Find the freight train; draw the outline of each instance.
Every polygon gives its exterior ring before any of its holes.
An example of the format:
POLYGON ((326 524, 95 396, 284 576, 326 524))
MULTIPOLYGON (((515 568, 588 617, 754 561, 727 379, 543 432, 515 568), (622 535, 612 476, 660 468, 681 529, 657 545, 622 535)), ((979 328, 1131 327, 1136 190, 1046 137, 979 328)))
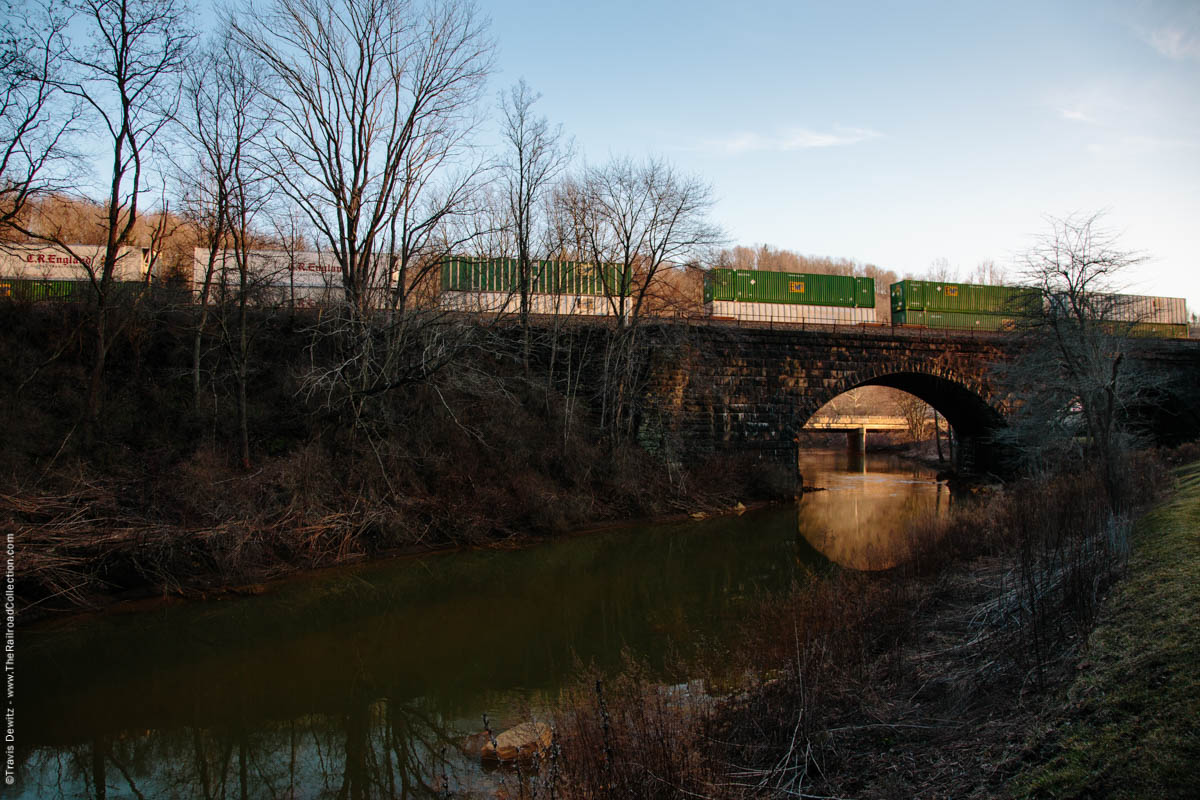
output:
MULTIPOLYGON (((875 280, 869 277, 714 268, 704 273, 701 303, 704 316, 711 319, 788 324, 876 325, 982 331, 1007 331, 1041 311, 1041 295, 1021 287, 906 279, 890 285, 890 315, 876 313, 875 280)), ((534 260, 527 289, 531 314, 602 316, 614 314, 632 294, 628 280, 622 286, 618 266, 564 260, 534 260)), ((319 306, 337 302, 341 296, 341 270, 327 253, 261 250, 250 253, 249 285, 258 302, 319 306)), ((463 312, 514 313, 520 308, 518 260, 514 259, 457 257, 444 260, 440 268, 440 283, 433 292, 441 309, 463 312)), ((52 248, 11 245, 0 256, 0 296, 65 300, 81 299, 89 288, 86 265, 52 248)), ((1102 318, 1125 326, 1134 335, 1170 338, 1188 338, 1188 315, 1183 298, 1129 295, 1096 295, 1102 318)), ((193 261, 194 296, 198 299, 207 283, 211 299, 220 300, 223 293, 239 289, 240 280, 230 251, 218 251, 213 273, 208 272, 208 250, 196 248, 193 261)), ((119 262, 118 280, 144 280, 150 257, 148 251, 126 247, 119 262)), ((97 259, 101 248, 79 246, 71 249, 84 259, 97 259)), ((381 256, 380 280, 393 280, 381 256)))

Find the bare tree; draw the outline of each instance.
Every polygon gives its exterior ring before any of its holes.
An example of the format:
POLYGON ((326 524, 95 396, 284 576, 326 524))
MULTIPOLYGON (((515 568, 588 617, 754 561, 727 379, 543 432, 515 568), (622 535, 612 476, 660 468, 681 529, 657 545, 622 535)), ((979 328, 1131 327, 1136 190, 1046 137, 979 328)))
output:
POLYGON ((534 257, 531 250, 535 241, 536 216, 542 199, 550 184, 566 166, 572 157, 572 144, 564 140, 561 126, 552 129, 545 117, 538 117, 533 112, 533 106, 540 97, 522 79, 500 98, 501 130, 507 151, 501 163, 501 180, 506 190, 509 219, 517 252, 520 305, 520 319, 524 337, 524 360, 528 368, 530 295, 532 286, 534 257))
POLYGON ((601 167, 587 170, 578 188, 565 195, 579 206, 569 214, 579 229, 584 255, 597 266, 613 267, 601 271, 611 309, 622 327, 636 326, 653 291, 657 274, 667 265, 697 262, 722 241, 722 231, 706 217, 714 202, 711 187, 696 177, 679 173, 665 160, 653 159, 640 163, 623 157, 601 167))
POLYGON ((980 262, 968 278, 971 283, 986 285, 1004 285, 1007 281, 1007 274, 1004 268, 993 260, 989 259, 980 262))
MULTIPOLYGON (((74 13, 57 35, 78 34, 80 39, 59 45, 65 69, 55 86, 80 104, 92 141, 104 141, 111 160, 102 223, 103 252, 97 265, 73 252, 61 228, 53 218, 17 227, 28 236, 50 243, 84 263, 94 296, 93 357, 86 409, 89 438, 99 417, 106 360, 115 335, 114 273, 123 248, 130 244, 140 217, 140 204, 147 187, 151 149, 174 115, 178 83, 193 36, 185 6, 178 0, 80 0, 71 7, 74 13)), ((151 254, 164 229, 160 224, 151 235, 151 254)))
POLYGON ((638 329, 655 289, 658 272, 674 264, 699 264, 721 241, 723 232, 706 217, 713 202, 711 187, 697 178, 679 173, 665 160, 653 159, 640 163, 624 157, 597 168, 587 169, 581 178, 564 187, 555 197, 566 206, 555 214, 564 239, 579 242, 581 259, 590 261, 599 272, 611 313, 617 321, 617 331, 606 350, 601 415, 603 422, 614 430, 623 424, 633 424, 636 411, 632 401, 638 369, 638 329))
POLYGON ((67 45, 63 35, 69 16, 53 5, 5 0, 0 28, 0 227, 10 228, 24 219, 29 202, 34 198, 65 188, 70 174, 61 168, 72 161, 66 143, 77 122, 80 111, 78 104, 69 102, 59 86, 67 45))
POLYGON ((219 301, 217 318, 224 347, 232 365, 236 388, 240 456, 244 469, 250 466, 247 387, 253 334, 248 323, 249 304, 265 300, 261 281, 278 279, 276 275, 263 275, 262 265, 254 262, 251 252, 255 219, 270 198, 267 175, 261 170, 262 151, 273 125, 272 108, 262 100, 266 80, 261 62, 246 55, 226 29, 194 58, 184 81, 182 122, 193 155, 186 184, 196 199, 195 209, 207 253, 200 291, 199 319, 193 342, 193 387, 197 404, 200 397, 200 361, 202 340, 214 291, 219 301))
MULTIPOLYGON (((201 394, 201 347, 215 288, 224 300, 229 289, 223 254, 228 248, 233 251, 238 284, 234 297, 239 308, 238 374, 244 379, 248 342, 244 322, 251 281, 248 254, 251 223, 269 194, 264 190, 265 176, 256 168, 271 125, 270 109, 261 102, 263 77, 255 72, 258 63, 246 57, 225 32, 200 51, 189 66, 183 84, 180 121, 192 157, 181 166, 180 175, 186 211, 200 232, 200 241, 206 253, 198 288, 199 316, 193 342, 193 393, 198 404, 201 394)), ((243 459, 248 459, 245 425, 245 401, 239 402, 239 417, 243 434, 243 459)), ((244 380, 238 382, 244 395, 244 380)))
POLYGON ((1101 214, 1049 220, 1050 228, 1021 259, 1021 278, 1032 294, 1026 304, 1032 316, 1025 329, 1026 339, 1022 357, 1005 372, 1016 403, 1010 435, 1028 465, 1037 468, 1069 451, 1093 459, 1102 469, 1112 502, 1118 501, 1121 465, 1134 431, 1128 426, 1128 412, 1153 385, 1140 367, 1128 334, 1137 322, 1122 309, 1122 299, 1114 293, 1121 272, 1145 260, 1141 254, 1119 248, 1115 234, 1103 228, 1101 214))
MULTIPOLYGON (((389 247, 410 228, 411 212, 421 209, 435 171, 445 166, 473 121, 472 110, 490 65, 491 44, 473 5, 455 0, 431 0, 422 6, 407 0, 276 0, 266 9, 254 9, 233 23, 240 45, 261 60, 275 79, 269 94, 278 106, 281 130, 271 153, 273 171, 284 194, 306 215, 321 249, 328 248, 340 266, 347 304, 354 318, 364 319, 396 287, 389 247)), ((415 224, 427 230, 432 225, 426 217, 415 224)), ((452 190, 449 201, 461 196, 452 190)))
POLYGON ((901 393, 895 399, 896 408, 906 423, 909 435, 914 443, 920 443, 926 439, 931 408, 928 404, 914 395, 907 393, 901 393))
POLYGON ((956 282, 958 279, 958 271, 956 267, 952 265, 948 259, 944 257, 940 257, 932 261, 926 273, 926 280, 941 282, 956 282))

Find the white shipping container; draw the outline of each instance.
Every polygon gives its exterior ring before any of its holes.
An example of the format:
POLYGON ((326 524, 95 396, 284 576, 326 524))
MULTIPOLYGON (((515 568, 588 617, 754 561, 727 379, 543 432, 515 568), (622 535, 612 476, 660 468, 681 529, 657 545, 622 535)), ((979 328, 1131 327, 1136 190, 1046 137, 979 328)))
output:
MULTIPOLYGON (((1091 302, 1090 313, 1100 318, 1122 322, 1179 325, 1186 325, 1188 320, 1185 300, 1180 298, 1120 294, 1095 294, 1088 297, 1091 302)), ((1046 298, 1045 304, 1061 301, 1066 306, 1067 302, 1065 297, 1046 298)))
MULTIPOLYGON (((256 302, 285 304, 293 302, 304 305, 337 303, 344 299, 344 293, 341 267, 330 252, 290 252, 274 250, 257 250, 248 252, 248 292, 254 295, 256 302)), ((210 285, 210 296, 218 296, 221 291, 236 291, 241 284, 238 266, 233 250, 221 250, 216 253, 210 285)), ((203 289, 210 256, 208 248, 194 248, 193 279, 194 293, 198 297, 203 289)), ((378 289, 390 289, 395 274, 381 267, 378 271, 378 289)), ((378 257, 381 265, 384 257, 378 257)))
MULTIPOLYGON (((604 296, 565 294, 561 295, 541 294, 530 294, 530 313, 539 314, 599 316, 608 315, 611 310, 609 300, 604 296)), ((448 310, 488 313, 518 314, 520 310, 520 297, 518 293, 443 291, 441 295, 442 308, 448 310)))
POLYGON ((874 307, 865 308, 775 303, 764 303, 717 300, 705 304, 705 313, 710 316, 722 317, 755 322, 821 324, 852 324, 875 323, 877 319, 874 307))
MULTIPOLYGON (((331 255, 312 252, 288 253, 284 251, 257 250, 247 253, 249 272, 248 281, 255 286, 319 288, 340 288, 342 284, 340 267, 331 255)), ((221 250, 216 252, 213 264, 212 285, 235 287, 241 282, 234 252, 229 250, 221 250)), ((207 248, 194 248, 193 278, 197 293, 202 290, 207 272, 210 252, 207 248)))
POLYGON ((1109 315, 1112 319, 1127 322, 1151 323, 1181 325, 1188 322, 1185 299, 1179 298, 1132 295, 1117 295, 1109 315))
MULTIPOLYGON (((104 247, 93 245, 67 245, 63 247, 27 244, 4 244, 0 249, 0 277, 30 280, 65 281, 90 281, 92 272, 102 269, 104 247)), ((138 281, 144 279, 149 268, 150 249, 125 246, 119 249, 112 277, 117 281, 138 281)))

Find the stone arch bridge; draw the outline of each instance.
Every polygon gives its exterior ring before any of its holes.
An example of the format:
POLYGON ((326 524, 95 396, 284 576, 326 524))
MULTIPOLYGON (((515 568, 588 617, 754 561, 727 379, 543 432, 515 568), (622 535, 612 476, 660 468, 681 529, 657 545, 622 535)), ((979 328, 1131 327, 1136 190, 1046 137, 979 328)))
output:
MULTIPOLYGON (((877 385, 904 390, 932 405, 952 425, 959 444, 956 465, 966 471, 1001 471, 1003 458, 991 435, 1005 425, 1011 402, 999 386, 999 366, 1016 356, 1016 341, 1004 334, 867 326, 780 328, 713 324, 689 326, 682 334, 679 327, 665 326, 654 333, 661 345, 653 348, 641 428, 644 441, 668 437, 689 451, 752 450, 774 459, 795 459, 795 437, 809 418, 829 400, 855 387, 877 385)), ((1139 356, 1163 377, 1162 385, 1169 387, 1152 409, 1144 410, 1157 436, 1164 441, 1189 439, 1200 433, 1200 341, 1145 340, 1137 343, 1139 356)))

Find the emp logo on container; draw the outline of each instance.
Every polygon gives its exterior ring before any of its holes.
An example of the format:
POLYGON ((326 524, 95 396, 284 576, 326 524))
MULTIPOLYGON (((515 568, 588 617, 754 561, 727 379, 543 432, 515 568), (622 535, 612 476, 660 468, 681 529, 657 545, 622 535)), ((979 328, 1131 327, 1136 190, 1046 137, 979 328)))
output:
POLYGON ((953 297, 957 297, 959 293, 958 287, 954 286, 946 286, 944 290, 945 296, 953 297))
POLYGON ((805 293, 805 283, 802 281, 793 281, 789 283, 789 292, 796 293, 805 293))

